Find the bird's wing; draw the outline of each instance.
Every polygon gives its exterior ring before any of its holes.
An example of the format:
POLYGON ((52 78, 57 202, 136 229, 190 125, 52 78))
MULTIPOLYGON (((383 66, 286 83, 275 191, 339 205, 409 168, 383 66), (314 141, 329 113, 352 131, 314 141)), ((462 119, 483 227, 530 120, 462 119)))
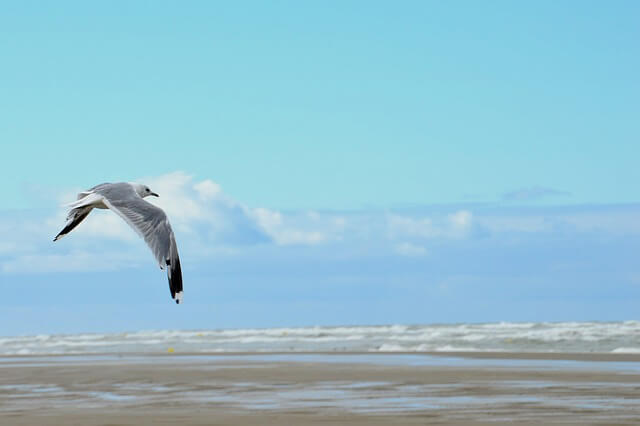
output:
POLYGON ((128 194, 124 197, 115 197, 107 191, 96 191, 104 197, 103 203, 125 220, 146 242, 159 264, 161 269, 167 268, 168 279, 172 298, 179 304, 182 299, 182 277, 180 261, 174 234, 166 215, 162 209, 147 202, 135 194, 128 194))
POLYGON ((81 192, 77 194, 77 200, 80 200, 85 197, 96 192, 100 192, 100 190, 113 186, 117 186, 119 185, 114 185, 110 183, 104 183, 97 185, 87 190, 81 192))
POLYGON ((67 222, 64 227, 56 236, 53 241, 57 241, 66 235, 70 232, 84 220, 92 210, 94 208, 90 206, 84 206, 86 207, 75 208, 71 209, 67 216, 67 222))

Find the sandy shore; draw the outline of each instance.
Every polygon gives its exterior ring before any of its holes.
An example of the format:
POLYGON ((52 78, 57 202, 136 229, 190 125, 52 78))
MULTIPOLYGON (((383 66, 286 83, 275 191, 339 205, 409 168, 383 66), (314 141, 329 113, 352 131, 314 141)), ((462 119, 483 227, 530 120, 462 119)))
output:
POLYGON ((123 425, 146 424, 232 425, 381 424, 485 424, 499 422, 522 424, 640 424, 640 356, 607 354, 463 354, 283 354, 261 355, 234 354, 214 355, 117 355, 42 357, 0 357, 0 425, 123 425))

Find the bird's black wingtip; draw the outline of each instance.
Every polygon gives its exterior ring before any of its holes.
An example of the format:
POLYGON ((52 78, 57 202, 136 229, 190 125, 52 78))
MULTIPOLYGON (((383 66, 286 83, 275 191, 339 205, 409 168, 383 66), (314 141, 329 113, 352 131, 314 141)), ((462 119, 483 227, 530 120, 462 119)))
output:
POLYGON ((180 262, 177 256, 172 263, 169 259, 166 260, 167 272, 168 276, 169 286, 171 297, 175 300, 176 304, 180 304, 182 300, 183 294, 183 288, 181 267, 180 262))

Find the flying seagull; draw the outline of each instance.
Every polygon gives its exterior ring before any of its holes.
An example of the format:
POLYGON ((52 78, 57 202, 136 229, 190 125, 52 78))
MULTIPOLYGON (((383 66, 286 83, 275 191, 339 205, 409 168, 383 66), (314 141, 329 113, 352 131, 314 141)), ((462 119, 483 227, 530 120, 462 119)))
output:
POLYGON ((159 197, 145 185, 134 183, 104 183, 79 193, 76 201, 68 205, 71 209, 67 217, 67 223, 53 241, 57 241, 71 231, 86 218, 93 208, 104 209, 111 209, 128 223, 146 242, 158 262, 161 269, 166 267, 171 297, 178 303, 182 302, 183 290, 181 267, 174 234, 166 215, 163 210, 142 199, 148 196, 159 197))

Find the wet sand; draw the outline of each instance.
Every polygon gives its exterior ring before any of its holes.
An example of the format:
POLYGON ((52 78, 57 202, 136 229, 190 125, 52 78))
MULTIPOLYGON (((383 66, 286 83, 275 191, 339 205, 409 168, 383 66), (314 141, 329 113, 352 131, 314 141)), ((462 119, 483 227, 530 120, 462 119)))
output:
POLYGON ((347 425, 408 424, 488 424, 499 422, 522 424, 640 424, 640 356, 609 354, 469 354, 230 354, 112 355, 29 357, 0 357, 0 425, 134 425, 159 424, 272 425, 343 424, 347 425))

